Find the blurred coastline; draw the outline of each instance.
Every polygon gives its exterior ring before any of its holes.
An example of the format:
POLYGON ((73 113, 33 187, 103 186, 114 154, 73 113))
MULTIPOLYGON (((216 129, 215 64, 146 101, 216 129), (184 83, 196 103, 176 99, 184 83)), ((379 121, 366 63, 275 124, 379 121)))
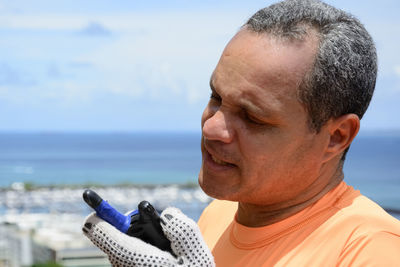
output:
MULTIPOLYGON (((82 199, 82 193, 86 187, 74 186, 43 186, 25 189, 22 183, 16 183, 11 188, 0 190, 0 266, 31 266, 36 263, 53 262, 65 267, 87 266, 86 267, 110 266, 104 253, 97 248, 82 234, 81 229, 84 218, 93 211, 82 199)), ((159 185, 91 186, 100 196, 121 212, 125 213, 137 208, 138 203, 143 200, 149 201, 159 212, 169 206, 176 207, 196 221, 203 210, 212 199, 206 195, 198 186, 186 184, 181 185, 171 184, 169 185, 159 185)))
MULTIPOLYGON (((79 193, 85 188, 114 191, 116 196, 125 194, 127 208, 141 198, 149 198, 160 203, 174 202, 176 191, 199 190, 197 183, 197 175, 201 164, 200 141, 200 134, 192 132, 106 133, 60 133, 0 133, 0 215, 9 213, 66 212, 81 214, 82 208, 73 203, 81 203, 79 193), (169 197, 160 191, 160 187, 166 192, 175 192, 169 197), (71 204, 63 206, 63 202, 71 204), (123 192, 128 189, 132 191, 123 192)), ((400 209, 400 153, 400 131, 366 131, 360 133, 351 146, 344 165, 345 181, 387 209, 395 212, 400 209)), ((188 202, 197 200, 188 198, 188 202)))
MULTIPOLYGON (((81 225, 85 217, 92 211, 82 200, 82 194, 85 188, 93 189, 106 200, 123 213, 136 208, 140 200, 149 200, 159 211, 171 205, 177 207, 196 221, 203 210, 212 199, 203 193, 197 184, 197 174, 201 164, 200 143, 200 135, 195 133, 3 133, 0 136, 0 266, 31 266, 34 262, 55 261, 65 266, 109 266, 104 254, 92 245, 81 233, 81 225)), ((352 144, 344 166, 345 181, 379 204, 395 217, 400 218, 400 153, 400 131, 390 132, 369 132, 361 134, 352 144)))
MULTIPOLYGON (((196 187, 198 172, 201 166, 200 133, 188 132, 175 133, 171 132, 135 133, 45 133, 0 133, 0 192, 24 190, 28 192, 34 190, 50 190, 60 188, 115 187, 129 187, 148 188, 169 185, 176 185, 180 187, 196 187)), ((345 181, 386 208, 395 209, 400 206, 400 156, 400 131, 363 131, 359 135, 352 144, 346 159, 344 167, 345 181)), ((4 213, 4 207, 0 208, 0 214, 4 213)))

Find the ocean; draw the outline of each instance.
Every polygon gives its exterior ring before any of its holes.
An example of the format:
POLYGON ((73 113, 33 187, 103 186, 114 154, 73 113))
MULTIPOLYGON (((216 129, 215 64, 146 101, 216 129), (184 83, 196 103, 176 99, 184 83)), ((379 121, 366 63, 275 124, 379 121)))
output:
POLYGON ((99 184, 110 185, 127 183, 140 184, 196 183, 198 170, 201 162, 200 145, 200 135, 192 133, 135 133, 131 134, 115 133, 38 133, 36 134, 0 134, 0 186, 8 186, 15 182, 26 182, 41 185, 99 184))
MULTIPOLYGON (((43 186, 68 185, 113 185, 136 184, 141 185, 196 184, 198 171, 201 163, 200 142, 200 135, 196 133, 1 133, 0 138, 0 187, 5 188, 9 187, 17 182, 43 186)), ((392 210, 400 210, 400 133, 368 133, 359 135, 352 145, 346 159, 344 170, 346 181, 360 191, 386 208, 392 210)))

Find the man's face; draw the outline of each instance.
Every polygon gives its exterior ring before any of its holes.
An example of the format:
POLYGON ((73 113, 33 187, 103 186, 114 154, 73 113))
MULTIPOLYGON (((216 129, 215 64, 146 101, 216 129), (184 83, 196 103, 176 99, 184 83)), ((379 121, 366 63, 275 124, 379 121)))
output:
POLYGON ((319 180, 323 151, 327 144, 327 139, 309 129, 307 122, 308 116, 306 110, 297 98, 297 90, 305 74, 312 67, 317 47, 317 38, 310 36, 303 42, 287 42, 279 41, 265 34, 258 34, 242 29, 227 45, 211 78, 211 97, 202 117, 202 165, 199 176, 199 183, 203 190, 212 197, 255 204, 272 205, 282 203, 288 203, 301 194, 312 194, 312 190, 324 182, 319 180))

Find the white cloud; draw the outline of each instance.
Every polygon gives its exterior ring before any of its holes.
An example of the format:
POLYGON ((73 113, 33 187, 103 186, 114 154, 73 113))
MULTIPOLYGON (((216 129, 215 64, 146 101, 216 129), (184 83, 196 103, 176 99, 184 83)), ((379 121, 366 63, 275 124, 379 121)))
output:
MULTIPOLYGON (((68 99, 75 97, 79 100, 79 93, 88 98, 97 92, 88 88, 95 88, 115 94, 136 98, 144 96, 159 99, 174 97, 180 97, 191 103, 201 101, 208 96, 208 79, 226 43, 246 18, 248 14, 230 13, 204 13, 191 11, 186 13, 170 11, 166 13, 129 13, 114 15, 52 14, 31 15, 17 14, 10 16, 5 15, 0 18, 0 25, 12 28, 38 30, 48 29, 53 30, 70 30, 76 32, 103 33, 116 32, 113 38, 106 42, 97 44, 85 52, 81 52, 77 49, 69 51, 64 49, 71 61, 86 62, 93 67, 91 77, 74 77, 73 86, 77 90, 57 90, 59 94, 65 93, 68 99)), ((387 65, 397 59, 397 54, 392 51, 398 48, 390 42, 377 43, 380 60, 380 71, 383 76, 393 73, 393 68, 390 72, 387 65)), ((389 38, 389 32, 374 31, 379 40, 385 40, 389 38)), ((53 86, 58 83, 58 89, 66 86, 63 80, 53 81, 53 86)), ((396 65, 394 69, 396 75, 400 75, 400 66, 396 65)), ((41 95, 45 90, 41 89, 37 94, 41 95)), ((53 55, 48 51, 42 51, 49 55, 53 55)), ((32 54, 38 54, 35 49, 32 54)), ((46 81, 44 86, 50 86, 46 81)), ((73 73, 80 71, 74 69, 73 73)))
POLYGON ((394 71, 396 75, 400 77, 400 65, 398 65, 394 67, 394 71))
POLYGON ((102 87, 115 93, 133 96, 146 96, 159 99, 167 99, 171 97, 179 97, 191 103, 201 100, 208 96, 208 80, 212 70, 216 63, 225 44, 237 29, 232 18, 210 17, 203 25, 204 17, 200 14, 186 14, 179 17, 169 14, 160 19, 149 16, 132 19, 128 22, 135 26, 137 30, 144 34, 136 34, 132 32, 126 32, 117 39, 93 50, 89 53, 79 56, 81 60, 92 63, 100 73, 102 87), (225 22, 220 24, 219 19, 225 22))
POLYGON ((79 33, 84 35, 93 36, 107 36, 111 35, 111 31, 105 27, 100 23, 96 22, 89 22, 87 26, 82 29, 79 33))
MULTIPOLYGON (((140 104, 147 105, 149 99, 162 104, 174 103, 171 99, 178 99, 197 107, 209 97, 208 81, 211 73, 216 64, 224 46, 250 14, 267 3, 250 3, 240 4, 240 9, 233 7, 227 2, 217 7, 179 11, 171 9, 163 10, 119 10, 114 6, 113 10, 98 11, 85 8, 79 13, 48 13, 59 9, 54 7, 50 9, 36 8, 35 12, 24 9, 20 12, 4 12, 0 17, 0 27, 3 31, 3 40, 0 46, 3 52, 1 62, 9 63, 10 69, 6 68, 0 76, 0 100, 10 103, 59 106, 68 108, 76 105, 89 106, 94 110, 102 110, 101 104, 107 101, 108 96, 117 103, 121 98, 125 100, 140 99, 140 104), (110 38, 89 38, 76 33, 104 33, 111 32, 110 38), (81 12, 92 12, 87 15, 81 12), (221 8, 229 4, 229 8, 221 8)), ((400 33, 398 21, 388 21, 386 17, 380 20, 364 19, 377 44, 379 60, 379 87, 374 98, 382 113, 398 114, 398 105, 394 103, 390 105, 396 112, 387 112, 387 103, 398 99, 400 73, 398 46, 400 33)))
POLYGON ((15 14, 10 15, 4 15, 0 17, 0 24, 2 28, 17 29, 25 29, 36 30, 44 29, 51 30, 62 30, 79 29, 85 26, 88 20, 87 16, 79 15, 67 15, 53 14, 37 15, 15 14))
MULTIPOLYGON (((95 92, 90 87, 133 98, 146 97, 166 100, 172 97, 178 97, 191 103, 201 100, 208 96, 208 79, 226 43, 240 25, 240 17, 232 14, 224 14, 193 12, 181 13, 167 12, 169 13, 147 14, 132 13, 123 15, 98 15, 94 16, 74 15, 45 15, 36 16, 19 14, 0 18, 0 25, 14 29, 37 30, 48 30, 81 32, 87 30, 90 22, 95 21, 97 29, 115 33, 112 38, 104 42, 93 43, 93 47, 80 51, 72 41, 69 47, 60 44, 63 48, 61 57, 69 57, 68 61, 86 62, 92 66, 91 73, 87 77, 76 70, 69 70, 78 77, 73 77, 75 87, 80 87, 76 94, 72 94, 67 90, 56 90, 57 95, 67 94, 68 99, 74 96, 78 97, 79 93, 88 97, 95 92), (89 82, 92 86, 86 87, 89 82)), ((42 57, 36 48, 30 55, 41 60, 50 60, 53 54, 57 55, 58 51, 51 47, 42 49, 42 57)), ((64 80, 52 81, 52 86, 58 88, 65 88, 64 80)), ((48 37, 44 36, 43 41, 44 47, 54 42, 50 33, 48 37)), ((46 90, 41 89, 37 94, 39 96, 44 94, 46 90)), ((48 82, 42 82, 42 87, 50 86, 48 82)), ((58 72, 66 71, 65 67, 58 72)))
POLYGON ((235 11, 221 13, 216 10, 208 12, 199 12, 191 11, 185 12, 172 10, 168 12, 158 11, 151 13, 136 12, 132 11, 121 14, 81 14, 40 14, 36 15, 28 14, 3 14, 0 18, 0 24, 2 28, 17 29, 46 30, 74 30, 86 27, 88 23, 93 21, 101 24, 105 27, 114 30, 126 31, 138 29, 145 29, 149 30, 158 29, 162 29, 167 32, 172 32, 178 29, 166 28, 169 25, 178 23, 178 27, 187 28, 187 26, 197 24, 198 27, 213 31, 217 29, 228 29, 235 25, 239 26, 246 19, 246 14, 235 11), (211 26, 210 23, 217 23, 211 26))

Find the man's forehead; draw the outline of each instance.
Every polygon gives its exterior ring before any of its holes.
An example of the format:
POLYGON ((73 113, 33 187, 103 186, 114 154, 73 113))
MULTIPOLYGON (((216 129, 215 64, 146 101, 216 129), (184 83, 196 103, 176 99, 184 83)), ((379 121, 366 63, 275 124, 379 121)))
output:
POLYGON ((246 73, 246 78, 252 79, 252 82, 257 82, 259 86, 271 83, 294 83, 298 86, 303 80, 305 76, 313 67, 318 49, 318 38, 312 33, 307 40, 291 42, 283 41, 267 33, 257 33, 246 30, 240 30, 232 39, 226 47, 217 66, 216 71, 220 69, 227 74, 232 75, 246 73))
MULTIPOLYGON (((277 100, 283 96, 280 93, 279 95, 260 87, 252 85, 239 87, 232 85, 231 87, 228 83, 222 82, 218 80, 218 76, 215 72, 211 75, 210 82, 210 87, 212 92, 218 94, 223 100, 223 101, 229 105, 234 106, 255 114, 265 117, 278 119, 280 115, 278 111, 279 110, 283 109, 283 106, 286 101, 280 101, 283 99, 277 100)), ((287 95, 283 95, 286 99, 290 97, 287 95)))
POLYGON ((235 99, 235 103, 239 103, 243 106, 249 106, 254 105, 254 109, 258 108, 270 113, 278 110, 282 110, 286 105, 296 106, 295 109, 301 109, 298 97, 298 89, 306 74, 313 64, 316 51, 316 45, 312 41, 308 42, 288 44, 280 42, 266 35, 262 34, 240 31, 228 44, 215 70, 210 77, 210 87, 226 100, 235 99), (263 110, 269 107, 269 111, 263 110))

